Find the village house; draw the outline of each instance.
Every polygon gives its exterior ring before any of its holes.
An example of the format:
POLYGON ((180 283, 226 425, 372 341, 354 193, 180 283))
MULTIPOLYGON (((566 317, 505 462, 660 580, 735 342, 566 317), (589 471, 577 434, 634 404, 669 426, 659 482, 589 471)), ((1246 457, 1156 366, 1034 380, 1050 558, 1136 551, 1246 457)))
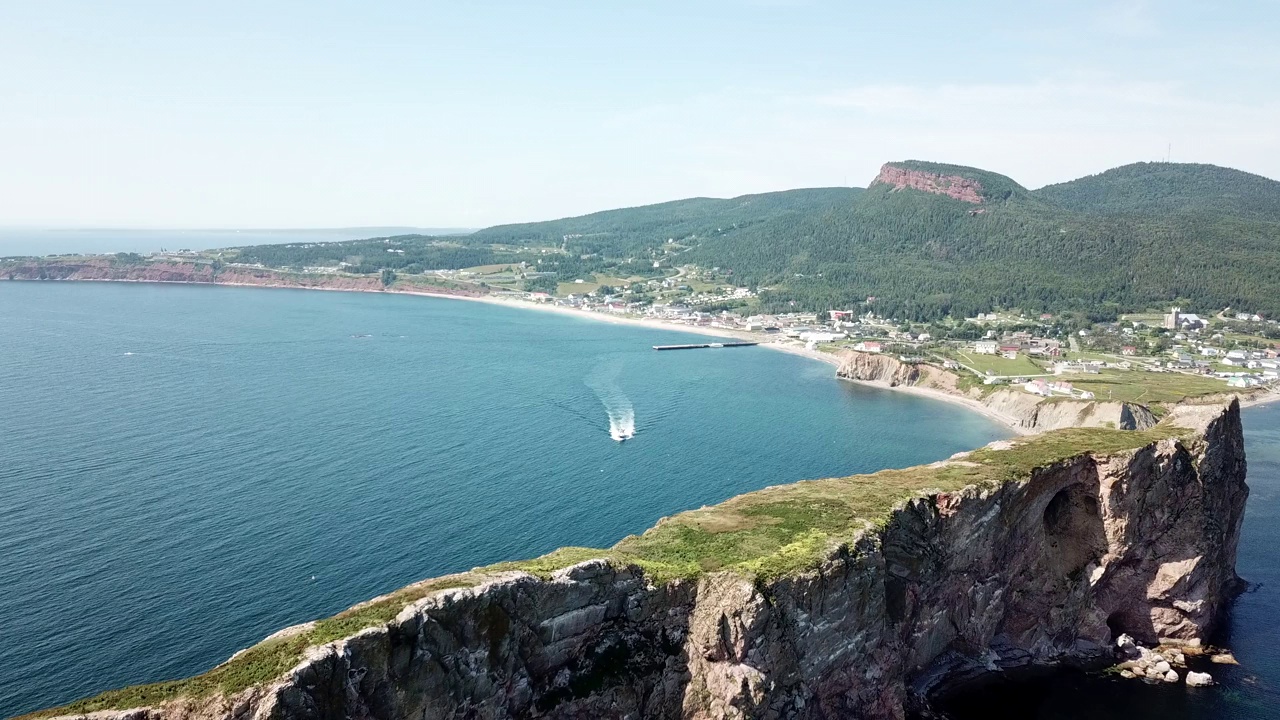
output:
POLYGON ((857 351, 872 353, 878 353, 882 352, 882 344, 877 341, 864 341, 856 344, 853 348, 857 351))
POLYGON ((998 352, 999 345, 997 342, 990 340, 981 340, 974 343, 974 349, 975 353, 980 354, 994 355, 998 352))
POLYGON ((1032 338, 1025 347, 1025 352, 1029 355, 1038 356, 1057 357, 1061 357, 1061 343, 1055 340, 1040 338, 1032 338))

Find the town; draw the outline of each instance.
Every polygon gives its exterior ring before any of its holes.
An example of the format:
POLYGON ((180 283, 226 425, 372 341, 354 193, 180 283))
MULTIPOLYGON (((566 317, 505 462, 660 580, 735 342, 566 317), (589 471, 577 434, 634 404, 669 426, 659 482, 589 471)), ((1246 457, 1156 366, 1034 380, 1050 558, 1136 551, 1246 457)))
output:
MULTIPOLYGON (((578 310, 652 321, 714 332, 731 332, 755 341, 785 344, 815 352, 853 351, 891 355, 905 363, 932 363, 960 374, 965 384, 985 392, 1002 385, 1043 397, 1132 401, 1162 405, 1190 397, 1228 392, 1262 392, 1280 387, 1280 323, 1246 311, 1224 310, 1210 316, 1185 312, 1179 307, 1139 314, 1126 314, 1113 321, 1091 322, 1078 316, 992 312, 949 322, 922 324, 876 315, 874 297, 868 297, 862 308, 773 314, 747 314, 754 290, 721 282, 713 272, 682 266, 674 276, 631 282, 597 278, 558 284, 559 293, 491 288, 491 294, 578 310)), ((456 279, 468 279, 465 271, 443 271, 456 279)))

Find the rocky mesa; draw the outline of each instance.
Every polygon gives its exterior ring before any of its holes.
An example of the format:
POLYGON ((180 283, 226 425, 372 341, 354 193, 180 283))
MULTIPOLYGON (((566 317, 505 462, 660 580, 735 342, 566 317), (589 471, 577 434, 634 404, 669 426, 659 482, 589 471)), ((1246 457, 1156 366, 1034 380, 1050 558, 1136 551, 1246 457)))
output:
POLYGON ((882 167, 871 185, 883 184, 891 186, 896 191, 908 188, 934 194, 939 194, 973 204, 982 204, 984 199, 982 184, 977 180, 957 175, 950 175, 908 168, 890 162, 882 167))
POLYGON ((1124 633, 1149 647, 1160 641, 1191 644, 1206 638, 1239 582, 1233 567, 1247 491, 1239 405, 1179 408, 1150 429, 1071 428, 1000 443, 927 466, 773 487, 669 518, 609 549, 569 548, 529 562, 505 564, 417 584, 330 618, 283 631, 197 678, 115 691, 37 716, 86 716, 104 720, 427 718, 903 718, 927 708, 932 693, 978 674, 1035 664, 1112 664, 1115 640, 1124 633))

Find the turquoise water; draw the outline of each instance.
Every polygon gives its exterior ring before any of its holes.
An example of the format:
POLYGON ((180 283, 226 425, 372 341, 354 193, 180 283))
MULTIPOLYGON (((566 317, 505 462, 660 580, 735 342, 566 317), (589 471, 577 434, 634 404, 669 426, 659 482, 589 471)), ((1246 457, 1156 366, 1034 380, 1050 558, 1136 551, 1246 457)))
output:
POLYGON ((122 685, 185 676, 204 670, 279 628, 328 614, 419 579, 507 559, 531 557, 564 545, 607 546, 667 515, 771 484, 929 462, 1007 435, 1001 427, 952 405, 838 382, 830 366, 761 348, 656 353, 651 344, 688 342, 692 336, 476 303, 402 296, 161 285, 0 282, 0 716, 13 715, 122 685), (622 445, 610 439, 610 416, 620 423, 633 416, 636 436, 622 445))

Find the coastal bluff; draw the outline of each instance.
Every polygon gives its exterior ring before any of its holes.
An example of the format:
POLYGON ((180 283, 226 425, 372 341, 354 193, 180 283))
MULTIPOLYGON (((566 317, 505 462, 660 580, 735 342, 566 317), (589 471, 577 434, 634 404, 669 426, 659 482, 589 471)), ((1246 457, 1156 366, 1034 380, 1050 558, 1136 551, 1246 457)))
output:
POLYGON ((283 630, 200 677, 116 691, 30 716, 134 720, 268 720, 470 718, 900 718, 927 709, 931 694, 978 675, 1031 665, 1112 664, 1115 639, 1125 633, 1143 644, 1204 642, 1240 582, 1233 568, 1248 489, 1239 403, 1223 406, 1180 407, 1149 429, 1071 428, 998 443, 928 466, 772 487, 668 518, 609 549, 570 548, 524 563, 507 563, 419 583, 332 617, 283 630))
POLYGON ((907 363, 891 356, 841 349, 834 354, 838 361, 837 376, 844 379, 886 387, 919 388, 969 401, 983 408, 1017 429, 1035 432, 1074 427, 1108 427, 1130 430, 1144 430, 1156 425, 1157 419, 1147 407, 1136 403, 1040 397, 1012 389, 999 389, 985 396, 975 391, 965 392, 959 388, 960 376, 944 368, 925 363, 907 363))

